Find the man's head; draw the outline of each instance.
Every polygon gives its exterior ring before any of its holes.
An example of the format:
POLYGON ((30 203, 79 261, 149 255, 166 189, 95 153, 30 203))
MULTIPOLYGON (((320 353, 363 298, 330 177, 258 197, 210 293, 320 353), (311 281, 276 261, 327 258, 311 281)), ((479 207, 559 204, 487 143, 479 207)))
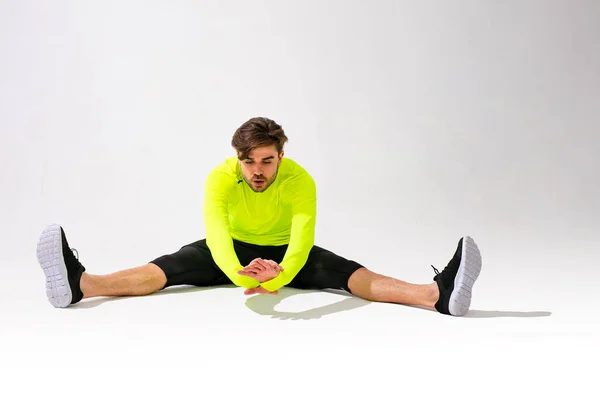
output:
POLYGON ((242 174, 244 179, 255 192, 264 192, 275 180, 277 175, 278 169, 284 154, 283 148, 288 139, 281 126, 274 121, 263 117, 257 117, 249 120, 243 124, 238 128, 233 136, 231 144, 236 151, 241 168, 242 174))

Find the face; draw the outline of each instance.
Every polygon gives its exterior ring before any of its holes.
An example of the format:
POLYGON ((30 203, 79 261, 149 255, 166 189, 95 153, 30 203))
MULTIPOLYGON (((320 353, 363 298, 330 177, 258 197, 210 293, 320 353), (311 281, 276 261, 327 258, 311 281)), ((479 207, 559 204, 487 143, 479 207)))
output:
POLYGON ((251 151, 247 159, 239 161, 243 177, 247 184, 256 192, 264 192, 275 180, 277 175, 278 167, 283 157, 284 153, 278 154, 275 145, 257 148, 251 151))

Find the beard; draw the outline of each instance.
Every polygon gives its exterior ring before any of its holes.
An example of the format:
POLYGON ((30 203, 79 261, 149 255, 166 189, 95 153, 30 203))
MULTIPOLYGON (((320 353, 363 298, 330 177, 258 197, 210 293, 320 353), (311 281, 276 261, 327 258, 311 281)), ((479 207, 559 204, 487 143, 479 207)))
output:
POLYGON ((277 176, 278 168, 272 177, 267 177, 263 175, 259 176, 252 176, 249 178, 243 175, 243 177, 246 182, 254 192, 263 192, 269 188, 275 180, 277 176))

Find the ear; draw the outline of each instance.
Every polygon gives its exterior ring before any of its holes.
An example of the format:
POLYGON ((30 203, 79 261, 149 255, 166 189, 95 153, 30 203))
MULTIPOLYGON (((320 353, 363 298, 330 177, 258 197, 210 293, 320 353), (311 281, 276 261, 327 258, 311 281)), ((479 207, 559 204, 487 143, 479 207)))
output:
POLYGON ((279 156, 279 158, 278 162, 281 163, 281 161, 284 155, 284 151, 282 151, 279 156))

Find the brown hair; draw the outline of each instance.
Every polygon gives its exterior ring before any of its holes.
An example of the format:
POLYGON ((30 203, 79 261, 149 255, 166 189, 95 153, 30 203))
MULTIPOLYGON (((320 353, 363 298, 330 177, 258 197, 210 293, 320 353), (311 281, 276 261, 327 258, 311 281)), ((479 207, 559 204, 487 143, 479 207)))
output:
POLYGON ((274 121, 264 117, 255 117, 247 121, 238 128, 235 132, 232 139, 231 144, 237 152, 239 160, 244 160, 248 158, 250 152, 257 147, 269 146, 274 144, 279 154, 282 152, 284 145, 288 140, 281 126, 274 121))

